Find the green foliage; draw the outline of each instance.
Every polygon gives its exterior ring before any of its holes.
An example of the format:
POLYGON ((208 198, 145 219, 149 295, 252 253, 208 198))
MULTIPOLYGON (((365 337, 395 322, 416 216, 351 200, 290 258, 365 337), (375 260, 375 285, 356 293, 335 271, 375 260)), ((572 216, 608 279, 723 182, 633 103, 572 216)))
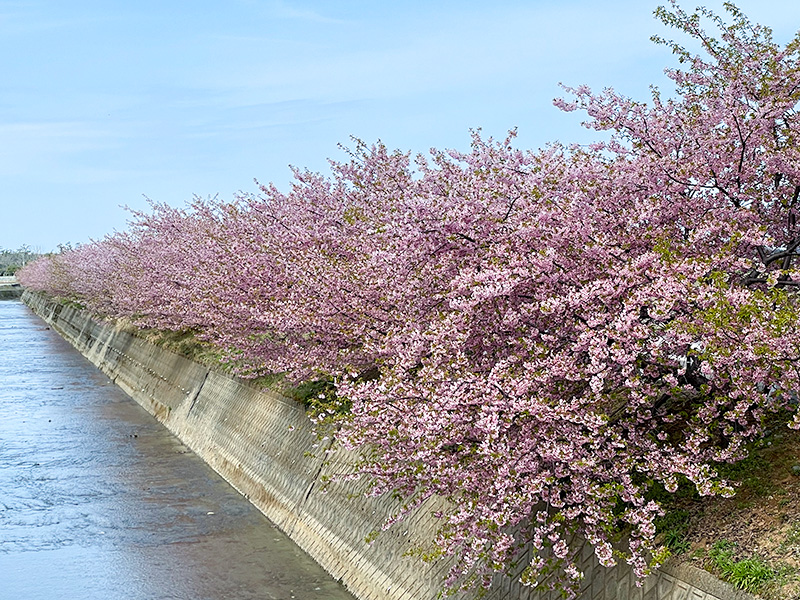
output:
POLYGON ((18 250, 4 249, 0 249, 0 276, 10 276, 14 274, 25 265, 37 259, 41 254, 35 250, 26 245, 22 245, 18 250))
POLYGON ((792 414, 788 411, 778 411, 764 417, 762 424, 764 433, 762 437, 748 445, 747 457, 735 463, 718 463, 714 466, 721 478, 740 484, 737 494, 737 503, 740 507, 756 499, 784 492, 778 484, 781 475, 789 470, 796 460, 787 443, 793 436, 791 430, 786 428, 786 423, 791 420, 792 414))
POLYGON ((349 412, 351 407, 350 402, 337 396, 334 381, 327 378, 323 378, 304 382, 291 389, 289 395, 294 399, 304 405, 317 422, 332 421, 338 416, 349 412))
POLYGON ((735 548, 735 544, 726 540, 719 540, 713 544, 708 554, 716 568, 722 569, 724 565, 731 563, 735 548))
POLYGON ((720 540, 712 545, 709 555, 715 568, 719 573, 722 579, 741 589, 754 594, 767 583, 777 577, 778 573, 763 561, 756 558, 749 558, 736 561, 734 557, 736 545, 725 540, 720 540))
POLYGON ((220 351, 210 343, 198 339, 196 333, 190 330, 172 331, 168 330, 142 329, 134 328, 131 332, 153 344, 180 355, 190 360, 209 366, 218 366, 220 362, 220 351))
POLYGON ((85 305, 80 302, 79 301, 65 298, 57 298, 55 299, 60 305, 78 310, 83 310, 86 308, 85 305))
POLYGON ((794 523, 791 530, 787 536, 785 541, 785 545, 792 546, 800 545, 800 523, 794 523))
POLYGON ((732 563, 728 571, 723 572, 723 576, 731 583, 738 588, 743 589, 749 592, 755 592, 762 587, 766 583, 776 577, 776 572, 765 563, 757 559, 752 558, 732 563))
POLYGON ((331 399, 335 394, 335 390, 333 381, 328 379, 318 379, 303 382, 296 386, 291 392, 292 398, 301 403, 308 408, 312 408, 321 404, 324 404, 326 399, 331 399))
POLYGON ((738 495, 743 496, 746 492, 757 497, 763 497, 775 491, 775 483, 769 479, 770 464, 764 455, 753 449, 748 456, 742 460, 735 463, 726 463, 718 466, 718 471, 721 477, 742 484, 738 495))
POLYGON ((662 541, 663 545, 673 554, 680 554, 688 551, 690 547, 689 542, 687 538, 690 524, 690 512, 681 509, 668 512, 662 517, 656 520, 656 525, 657 535, 663 536, 662 541))
MULTIPOLYGON (((291 397, 304 405, 314 420, 319 423, 336 421, 342 416, 350 413, 352 405, 349 399, 339 397, 336 392, 336 385, 334 380, 328 376, 306 381, 284 392, 291 397)), ((374 366, 363 370, 352 378, 356 382, 363 382, 377 379, 380 375, 380 370, 374 366)))
POLYGON ((698 492, 696 487, 688 478, 683 475, 678 475, 676 478, 678 485, 676 492, 668 492, 662 483, 657 481, 653 481, 649 482, 648 491, 646 498, 655 501, 660 505, 665 507, 667 511, 676 510, 686 503, 695 503, 701 500, 701 496, 698 492))

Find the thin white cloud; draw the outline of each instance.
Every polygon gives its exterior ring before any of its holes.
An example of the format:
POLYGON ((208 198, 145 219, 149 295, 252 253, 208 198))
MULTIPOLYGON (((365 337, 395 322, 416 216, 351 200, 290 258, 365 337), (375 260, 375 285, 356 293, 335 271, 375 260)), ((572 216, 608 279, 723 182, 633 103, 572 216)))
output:
POLYGON ((271 14, 279 18, 306 21, 310 21, 318 23, 341 24, 347 22, 343 20, 325 15, 315 10, 294 5, 290 5, 282 0, 275 0, 270 3, 269 7, 271 14))
POLYGON ((108 149, 118 145, 117 138, 109 132, 101 130, 90 124, 79 122, 9 122, 0 124, 0 174, 11 175, 43 173, 42 169, 60 168, 69 162, 68 158, 82 153, 108 149))
MULTIPOLYGON (((585 81, 572 81, 572 72, 594 64, 594 71, 616 69, 625 72, 627 63, 642 59, 641 46, 656 28, 647 10, 640 10, 632 25, 620 26, 613 16, 598 8, 568 8, 557 11, 550 7, 517 7, 500 8, 484 13, 464 12, 417 23, 412 16, 402 23, 379 23, 371 30, 363 30, 360 43, 348 43, 352 32, 347 29, 326 38, 325 42, 270 39, 249 48, 252 59, 227 64, 225 70, 205 70, 196 76, 211 89, 239 96, 242 103, 251 103, 255 97, 267 102, 294 98, 308 98, 323 102, 405 97, 417 94, 511 85, 517 90, 544 85, 558 91, 557 84, 561 79, 577 84, 585 81), (650 30, 639 30, 639 26, 653 25, 650 30)), ((654 46, 646 52, 659 53, 654 46)))
POLYGON ((113 16, 94 15, 78 16, 66 18, 53 18, 45 9, 37 10, 33 7, 23 4, 19 4, 20 10, 14 11, 0 12, 0 34, 8 36, 20 35, 24 36, 58 30, 81 28, 87 26, 107 23, 120 20, 113 16))
POLYGON ((8 140, 8 138, 39 140, 95 140, 109 137, 109 133, 92 127, 82 122, 63 121, 59 122, 12 122, 0 123, 0 139, 8 140))
MULTIPOLYGON (((601 2, 594 0, 486 0, 377 2, 373 0, 243 0, 197 5, 190 2, 65 2, 61 0, 0 0, 0 40, 4 56, 0 95, 0 204, 25 197, 24 210, 37 217, 64 203, 81 219, 73 223, 59 218, 58 229, 48 233, 54 243, 83 236, 88 221, 101 221, 101 205, 135 202, 143 193, 160 200, 180 202, 195 193, 232 192, 256 178, 286 186, 291 178, 286 163, 320 169, 350 134, 417 151, 433 146, 462 148, 469 143, 468 127, 482 127, 489 135, 502 135, 509 127, 520 126, 520 147, 535 147, 555 138, 568 142, 594 139, 595 133, 580 129, 580 116, 561 113, 551 106, 551 98, 563 94, 556 84, 610 86, 635 98, 649 98, 648 83, 657 83, 670 92, 661 70, 675 61, 669 51, 647 41, 653 32, 681 40, 680 32, 664 30, 651 11, 666 0, 601 2)), ((737 4, 757 22, 775 25, 777 41, 789 39, 800 20, 800 3, 777 0, 737 0, 737 4)), ((30 243, 41 229, 32 217, 32 230, 14 233, 30 243)), ((705 0, 718 13, 723 0, 705 0)))

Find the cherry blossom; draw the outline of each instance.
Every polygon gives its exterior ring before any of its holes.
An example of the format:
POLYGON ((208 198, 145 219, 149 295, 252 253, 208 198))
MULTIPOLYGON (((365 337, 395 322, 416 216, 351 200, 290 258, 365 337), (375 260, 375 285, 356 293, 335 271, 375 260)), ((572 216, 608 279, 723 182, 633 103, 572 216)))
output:
POLYGON ((523 583, 575 590, 582 576, 576 562, 582 539, 588 541, 603 566, 625 560, 643 579, 663 555, 656 541, 654 521, 663 511, 650 492, 658 485, 669 491, 688 481, 703 495, 732 494, 732 485, 716 475, 719 463, 741 459, 769 416, 779 414, 800 428, 800 321, 798 255, 800 36, 780 48, 768 28, 750 23, 739 10, 728 4, 729 22, 703 9, 690 15, 675 4, 657 9, 657 18, 701 42, 705 54, 695 55, 676 43, 655 39, 673 50, 681 67, 666 71, 677 89, 668 97, 654 89, 648 103, 582 86, 566 90, 572 98, 555 101, 562 110, 585 112, 588 127, 606 133, 606 140, 587 146, 552 145, 533 152, 514 147, 515 131, 499 142, 473 132, 471 149, 415 157, 357 141, 346 162, 332 163, 329 176, 296 169, 293 187, 286 194, 269 185, 230 201, 194 199, 184 210, 153 203, 149 212, 135 212, 129 230, 31 264, 18 274, 23 286, 77 302, 104 317, 128 319, 144 327, 187 330, 216 345, 240 376, 281 372, 294 383, 317 378, 333 382, 339 409, 334 413, 340 443, 363 452, 358 472, 372 482, 371 494, 398 493, 404 505, 387 527, 431 497, 446 498, 453 508, 441 513, 436 543, 442 553, 459 557, 447 581, 453 587, 484 584, 528 555, 523 583), (705 21, 718 30, 718 39, 702 29, 705 21))

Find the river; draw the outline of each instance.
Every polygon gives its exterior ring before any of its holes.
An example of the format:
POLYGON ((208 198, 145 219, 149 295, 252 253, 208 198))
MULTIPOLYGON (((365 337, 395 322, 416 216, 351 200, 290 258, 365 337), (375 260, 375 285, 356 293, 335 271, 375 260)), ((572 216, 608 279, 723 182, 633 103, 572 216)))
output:
POLYGON ((183 600, 350 599, 354 598, 222 479, 18 300, 0 301, 0 599, 137 600, 179 599, 183 600))

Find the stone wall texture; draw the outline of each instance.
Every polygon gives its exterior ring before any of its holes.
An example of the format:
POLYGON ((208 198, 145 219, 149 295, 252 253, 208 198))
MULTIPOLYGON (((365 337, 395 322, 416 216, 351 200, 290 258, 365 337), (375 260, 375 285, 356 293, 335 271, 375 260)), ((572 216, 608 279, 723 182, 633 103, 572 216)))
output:
MULTIPOLYGON (((365 497, 363 482, 325 483, 331 475, 352 472, 355 459, 330 440, 318 440, 302 407, 293 401, 205 367, 149 343, 109 323, 105 323, 80 310, 51 301, 43 296, 26 291, 22 300, 128 394, 235 487, 320 564, 361 600, 432 600, 438 597, 450 563, 446 560, 429 563, 405 555, 410 549, 429 545, 436 527, 435 501, 428 502, 368 545, 365 540, 399 505, 392 497, 365 497)), ((745 600, 754 598, 689 565, 666 565, 638 587, 627 564, 608 569, 598 565, 589 546, 583 554, 584 581, 580 600, 745 600)), ((485 597, 489 600, 556 600, 559 594, 534 590, 520 585, 515 578, 498 576, 485 597)), ((454 595, 465 600, 473 595, 454 595)))

